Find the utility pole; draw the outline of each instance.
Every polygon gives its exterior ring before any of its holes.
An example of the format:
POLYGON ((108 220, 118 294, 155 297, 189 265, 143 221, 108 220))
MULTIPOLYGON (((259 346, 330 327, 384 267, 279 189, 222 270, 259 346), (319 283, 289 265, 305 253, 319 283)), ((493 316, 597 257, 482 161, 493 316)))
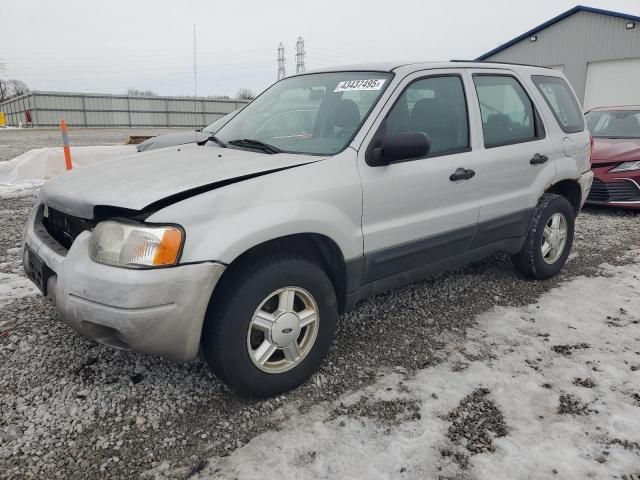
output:
POLYGON ((302 37, 298 37, 296 44, 296 53, 295 57, 296 61, 296 72, 297 74, 305 72, 305 62, 306 54, 304 46, 304 41, 302 37))
POLYGON ((198 116, 197 87, 197 83, 196 54, 196 24, 193 24, 193 64, 194 86, 194 126, 198 127, 198 116))
POLYGON ((285 65, 284 48, 284 47, 281 41, 278 47, 278 57, 277 61, 278 69, 277 80, 280 80, 286 77, 285 65))

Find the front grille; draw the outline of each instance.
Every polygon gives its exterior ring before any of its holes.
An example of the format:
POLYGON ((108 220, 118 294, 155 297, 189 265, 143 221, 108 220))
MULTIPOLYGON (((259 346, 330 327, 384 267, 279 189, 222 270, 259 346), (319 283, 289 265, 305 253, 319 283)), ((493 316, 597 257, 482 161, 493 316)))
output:
POLYGON ((605 204, 611 202, 640 201, 640 190, 635 183, 628 181, 605 183, 598 179, 594 179, 587 201, 587 202, 597 204, 605 204))
POLYGON ((43 223, 48 233, 61 245, 65 248, 69 249, 79 234, 94 227, 93 221, 70 215, 48 207, 48 215, 43 218, 43 223))

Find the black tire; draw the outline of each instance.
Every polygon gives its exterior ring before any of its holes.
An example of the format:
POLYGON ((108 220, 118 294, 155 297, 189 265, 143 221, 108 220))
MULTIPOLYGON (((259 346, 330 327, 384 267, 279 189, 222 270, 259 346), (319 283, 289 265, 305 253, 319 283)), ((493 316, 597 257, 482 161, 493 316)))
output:
POLYGON ((295 388, 305 381, 316 371, 327 354, 334 337, 338 317, 336 296, 332 283, 323 269, 308 259, 295 257, 274 256, 264 259, 231 266, 215 290, 206 315, 201 344, 208 364, 218 378, 233 390, 242 395, 261 398, 273 396, 295 388), (287 286, 300 287, 310 293, 318 306, 319 320, 317 335, 311 349, 301 362, 290 370, 280 373, 268 373, 261 370, 253 363, 247 348, 247 335, 254 312, 271 293, 287 286))
POLYGON ((529 278, 541 280, 547 279, 557 275, 565 264, 571 250, 574 235, 575 213, 572 206, 565 197, 555 194, 545 194, 536 207, 532 216, 525 242, 521 251, 512 257, 513 264, 522 274, 529 278), (552 263, 548 263, 544 260, 541 248, 542 244, 545 225, 555 213, 560 213, 565 217, 567 226, 567 236, 562 254, 552 263))

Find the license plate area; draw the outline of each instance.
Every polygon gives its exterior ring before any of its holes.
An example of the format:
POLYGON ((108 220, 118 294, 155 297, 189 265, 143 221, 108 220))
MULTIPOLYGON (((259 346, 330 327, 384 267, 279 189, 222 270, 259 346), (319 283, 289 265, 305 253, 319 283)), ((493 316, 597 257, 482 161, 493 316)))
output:
POLYGON ((53 272, 36 253, 28 247, 25 247, 25 252, 23 260, 25 272, 30 280, 34 282, 41 292, 46 296, 47 292, 47 282, 49 278, 53 273, 53 272))

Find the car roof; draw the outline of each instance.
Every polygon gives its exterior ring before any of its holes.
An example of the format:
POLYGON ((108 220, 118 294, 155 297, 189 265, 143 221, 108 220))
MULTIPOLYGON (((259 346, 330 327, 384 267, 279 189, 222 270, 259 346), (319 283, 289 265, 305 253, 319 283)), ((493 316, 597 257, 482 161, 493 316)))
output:
POLYGON ((640 110, 640 105, 625 105, 621 106, 607 106, 595 107, 590 109, 589 112, 594 111, 617 111, 636 110, 640 110))
POLYGON ((468 60, 454 60, 450 61, 431 62, 425 61, 407 61, 385 62, 370 63, 336 66, 311 70, 302 74, 348 71, 366 71, 389 72, 396 72, 402 70, 403 74, 429 69, 460 68, 505 69, 522 69, 536 71, 545 71, 548 75, 550 71, 555 76, 560 76, 560 72, 544 67, 529 65, 511 63, 491 62, 468 60))

